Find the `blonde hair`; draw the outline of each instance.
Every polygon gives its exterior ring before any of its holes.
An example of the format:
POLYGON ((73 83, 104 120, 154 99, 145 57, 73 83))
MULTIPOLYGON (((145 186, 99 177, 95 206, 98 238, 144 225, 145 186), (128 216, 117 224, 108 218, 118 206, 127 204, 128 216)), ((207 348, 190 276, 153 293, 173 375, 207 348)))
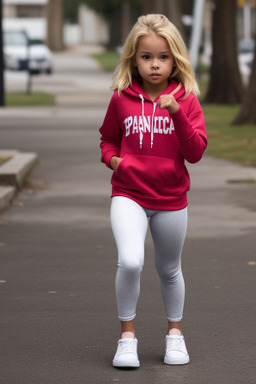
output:
POLYGON ((186 95, 187 96, 191 93, 198 95, 200 92, 195 78, 193 69, 189 59, 188 53, 184 42, 177 28, 164 15, 158 14, 150 14, 141 16, 133 27, 127 38, 122 51, 120 62, 115 71, 113 77, 113 83, 111 89, 118 91, 118 94, 130 85, 133 77, 141 78, 136 68, 133 66, 138 44, 140 38, 152 32, 166 39, 174 59, 174 68, 170 78, 179 82, 185 87, 186 95))

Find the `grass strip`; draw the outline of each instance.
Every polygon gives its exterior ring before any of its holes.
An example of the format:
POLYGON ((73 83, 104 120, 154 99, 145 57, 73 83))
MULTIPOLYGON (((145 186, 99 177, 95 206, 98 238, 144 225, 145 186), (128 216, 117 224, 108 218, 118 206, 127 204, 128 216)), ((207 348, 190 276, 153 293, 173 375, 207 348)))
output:
POLYGON ((55 99, 54 95, 46 93, 32 93, 30 94, 18 92, 16 93, 7 93, 6 96, 6 106, 9 107, 17 107, 38 106, 54 106, 55 104, 55 99))
POLYGON ((120 57, 120 56, 118 52, 114 50, 108 50, 102 53, 92 55, 98 62, 103 70, 108 71, 114 71, 119 61, 120 57))
POLYGON ((209 142, 206 152, 208 155, 233 161, 238 162, 244 165, 256 166, 256 126, 248 124, 239 126, 231 124, 238 113, 240 106, 213 105, 201 104, 204 112, 208 136, 209 142))

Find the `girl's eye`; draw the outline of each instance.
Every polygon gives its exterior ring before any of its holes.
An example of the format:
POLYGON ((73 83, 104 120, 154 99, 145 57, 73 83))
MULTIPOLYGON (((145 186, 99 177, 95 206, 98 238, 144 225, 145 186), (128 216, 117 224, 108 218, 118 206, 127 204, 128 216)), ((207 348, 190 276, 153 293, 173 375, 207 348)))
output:
POLYGON ((142 58, 146 60, 149 60, 150 56, 148 55, 143 55, 142 58))
POLYGON ((168 58, 167 55, 162 55, 161 58, 161 60, 166 60, 168 58))

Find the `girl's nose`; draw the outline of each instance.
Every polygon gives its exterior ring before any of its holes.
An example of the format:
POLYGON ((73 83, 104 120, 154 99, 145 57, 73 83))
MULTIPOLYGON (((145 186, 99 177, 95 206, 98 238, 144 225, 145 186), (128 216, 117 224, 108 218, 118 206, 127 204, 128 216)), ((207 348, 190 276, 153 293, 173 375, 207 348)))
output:
POLYGON ((159 65, 156 63, 152 63, 151 65, 151 69, 155 70, 159 68, 159 65))

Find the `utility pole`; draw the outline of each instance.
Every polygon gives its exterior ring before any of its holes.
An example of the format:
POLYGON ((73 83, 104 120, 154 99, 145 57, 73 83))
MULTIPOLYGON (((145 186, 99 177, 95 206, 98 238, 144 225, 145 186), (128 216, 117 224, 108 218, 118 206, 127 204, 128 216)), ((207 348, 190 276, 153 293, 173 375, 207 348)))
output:
POLYGON ((2 28, 2 21, 3 15, 2 8, 3 10, 2 4, 2 0, 0 0, 0 106, 4 106, 5 105, 4 88, 4 67, 3 48, 3 42, 2 35, 3 37, 2 28))
POLYGON ((191 43, 190 52, 190 57, 193 68, 196 70, 198 64, 199 50, 201 37, 202 29, 202 24, 205 1, 206 0, 194 0, 193 22, 192 31, 191 43))
POLYGON ((251 40, 252 38, 251 34, 252 30, 251 23, 251 6, 253 5, 252 2, 247 0, 244 6, 244 40, 251 40))

